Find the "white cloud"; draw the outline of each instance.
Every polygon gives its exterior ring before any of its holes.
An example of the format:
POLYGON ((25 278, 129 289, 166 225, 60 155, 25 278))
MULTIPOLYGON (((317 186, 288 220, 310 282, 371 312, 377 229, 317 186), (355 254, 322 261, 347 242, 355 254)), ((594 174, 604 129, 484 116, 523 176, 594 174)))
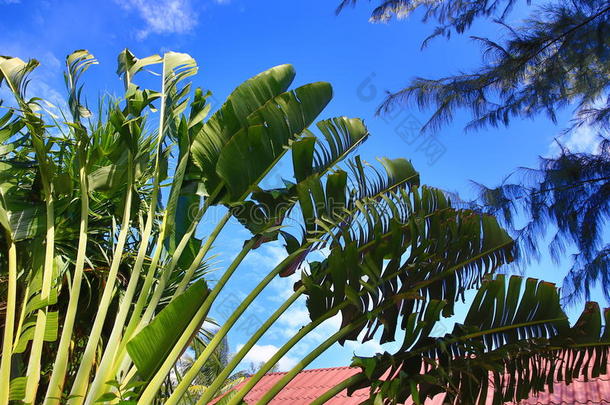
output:
MULTIPOLYGON (((241 363, 246 364, 253 363, 256 365, 266 362, 277 352, 279 348, 273 345, 255 345, 244 358, 241 363)), ((279 360, 278 366, 281 371, 286 371, 291 369, 298 363, 298 359, 286 355, 279 360)), ((237 351, 241 350, 243 343, 237 346, 237 351)))
POLYGON ((0 0, 0 4, 10 5, 11 4, 17 4, 21 3, 21 0, 0 0))
POLYGON ((245 261, 248 265, 255 267, 256 270, 260 269, 266 272, 269 271, 278 265, 283 260, 288 256, 284 247, 278 244, 265 244, 258 249, 251 252, 247 257, 245 261))
MULTIPOLYGON (((567 149, 572 152, 577 153, 589 153, 596 154, 600 153, 599 147, 601 139, 599 135, 600 131, 595 127, 585 124, 555 138, 549 146, 547 156, 552 157, 558 156, 561 152, 562 147, 567 149)), ((590 104, 588 107, 593 108, 604 108, 606 104, 604 97, 590 104)), ((571 121, 580 121, 578 115, 574 115, 571 121)))
POLYGON ((309 323, 310 321, 309 313, 305 305, 296 305, 296 307, 291 308, 284 313, 277 321, 285 335, 286 336, 291 336, 303 326, 309 323))
MULTIPOLYGON (((353 351, 355 355, 360 356, 372 356, 378 353, 383 353, 384 349, 377 339, 373 339, 368 341, 364 343, 360 343, 360 341, 347 341, 345 344, 345 347, 353 351)), ((361 335, 359 340, 363 337, 361 335)))
POLYGON ((271 288, 275 293, 269 297, 272 301, 279 302, 283 302, 291 296, 294 292, 294 286, 296 282, 300 280, 301 276, 300 271, 298 271, 287 277, 278 277, 274 278, 270 284, 271 288))
POLYGON ((115 0, 124 10, 135 12, 144 20, 146 26, 137 32, 138 39, 143 39, 152 33, 159 34, 184 34, 190 32, 197 25, 198 19, 198 15, 192 6, 191 0, 160 0, 156 1, 136 0, 115 0))
MULTIPOLYGON (((277 277, 270 283, 271 287, 277 294, 271 297, 271 299, 277 302, 283 302, 293 294, 295 283, 301 280, 301 275, 302 271, 309 272, 309 263, 304 261, 300 266, 293 274, 287 277, 277 277)), ((328 256, 329 252, 327 248, 320 249, 321 250, 314 252, 308 256, 308 260, 321 260, 328 256)), ((284 249, 282 246, 281 251, 281 255, 275 256, 276 264, 277 264, 287 256, 284 249)))
POLYGON ((589 126, 582 126, 562 137, 560 137, 550 145, 548 154, 551 156, 556 156, 562 151, 557 141, 564 147, 572 152, 581 153, 598 153, 598 148, 600 143, 600 139, 596 130, 589 126))

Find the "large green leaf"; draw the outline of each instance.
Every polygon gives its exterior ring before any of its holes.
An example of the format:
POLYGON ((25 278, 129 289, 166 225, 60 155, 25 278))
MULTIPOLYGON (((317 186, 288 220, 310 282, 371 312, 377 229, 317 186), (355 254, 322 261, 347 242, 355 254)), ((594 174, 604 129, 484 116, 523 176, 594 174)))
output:
POLYGON ((111 164, 97 169, 88 176, 88 181, 90 186, 90 190, 97 190, 106 191, 115 190, 117 186, 125 183, 126 175, 125 171, 126 169, 125 164, 120 165, 116 164, 111 164))
POLYGON ((27 377, 18 377, 11 380, 10 385, 10 390, 9 399, 12 401, 20 401, 24 399, 27 379, 27 377))
POLYGON ((151 378, 161 365, 178 340, 209 293, 207 285, 204 280, 199 280, 183 293, 175 299, 158 314, 153 321, 129 341, 127 348, 129 355, 134 362, 142 379, 146 381, 151 378))
POLYGON ((287 90, 295 76, 294 68, 290 65, 280 65, 261 73, 245 82, 234 90, 223 105, 203 126, 201 130, 194 138, 192 148, 193 160, 200 170, 203 176, 203 180, 209 193, 215 190, 220 181, 216 172, 216 165, 223 148, 232 137, 241 129, 249 125, 248 116, 271 99, 287 90))
POLYGON ((248 127, 241 130, 229 141, 223 149, 218 160, 217 173, 227 186, 229 194, 225 202, 238 201, 258 184, 262 178, 285 153, 289 144, 311 124, 332 98, 332 89, 329 83, 319 82, 302 86, 293 91, 281 94, 268 102, 248 117, 248 127))
MULTIPOLYGON (((304 135, 291 144, 291 151, 296 185, 284 179, 284 187, 270 190, 255 189, 252 195, 253 201, 249 200, 233 206, 233 213, 240 222, 256 235, 266 233, 267 239, 275 239, 280 226, 286 213, 292 210, 298 202, 299 183, 321 179, 366 139, 369 133, 362 120, 343 117, 338 117, 320 121, 316 125, 324 137, 326 142, 320 142, 314 134, 307 130, 304 135)), ((344 178, 345 172, 340 171, 341 174, 328 174, 327 179, 331 184, 327 186, 327 190, 335 191, 344 195, 338 198, 329 191, 329 198, 342 200, 344 204, 340 207, 345 207, 345 188, 333 183, 333 179, 344 178)), ((288 234, 284 235, 289 238, 288 234)))
POLYGON ((164 60, 158 55, 153 55, 148 57, 142 58, 137 58, 132 52, 125 48, 118 56, 118 64, 117 75, 128 75, 130 78, 147 66, 160 63, 164 60))
POLYGON ((76 137, 83 133, 78 124, 81 118, 88 118, 93 114, 81 102, 82 85, 78 86, 82 74, 86 72, 90 66, 98 63, 94 56, 86 50, 77 50, 67 56, 66 61, 67 70, 64 75, 69 94, 68 99, 68 104, 73 118, 75 122, 73 128, 79 128, 75 132, 76 137))
MULTIPOLYGON (((318 176, 309 176, 297 184, 296 191, 299 198, 300 207, 308 233, 313 235, 319 231, 325 232, 343 223, 353 223, 358 214, 366 214, 366 204, 370 202, 375 204, 377 200, 383 200, 386 196, 403 189, 408 189, 419 184, 419 175, 410 162, 404 159, 379 159, 384 168, 383 172, 357 158, 347 162, 350 170, 346 178, 343 170, 338 169, 329 177, 325 185, 323 179, 318 176)), ((389 209, 385 214, 394 214, 389 209)))
MULTIPOLYGON (((469 211, 454 210, 440 191, 422 187, 421 193, 415 190, 392 194, 360 204, 351 222, 338 220, 334 237, 329 243, 331 250, 326 260, 311 267, 310 273, 302 277, 308 297, 307 303, 312 319, 316 319, 337 305, 346 302, 350 303, 342 312, 342 327, 380 307, 382 309, 345 339, 355 339, 361 330, 366 330, 365 339, 372 338, 379 329, 383 331, 381 342, 393 341, 399 324, 402 330, 408 329, 408 323, 422 320, 409 318, 414 313, 419 312, 423 314, 430 302, 444 301, 443 315, 451 316, 455 302, 461 297, 464 291, 477 285, 484 276, 512 259, 513 241, 492 218, 469 211), (396 305, 386 306, 392 300, 396 305)), ((408 331, 402 336, 405 349, 413 343, 414 334, 408 331)))
POLYGON ((19 58, 0 56, 0 85, 4 81, 6 82, 10 89, 16 97, 25 98, 25 89, 27 85, 27 76, 39 65, 38 61, 32 59, 27 62, 25 62, 19 58))
MULTIPOLYGON (((28 322, 23 325, 23 331, 15 345, 13 352, 16 353, 23 353, 26 349, 28 344, 34 337, 36 322, 36 317, 32 317, 32 321, 28 322)), ((46 318, 45 329, 43 338, 45 342, 53 342, 57 339, 59 324, 58 312, 48 312, 45 314, 46 318)), ((41 305, 41 307, 45 307, 46 303, 41 305)))
POLYGON ((362 120, 344 117, 338 117, 320 121, 316 125, 326 141, 325 145, 318 141, 317 137, 311 132, 306 136, 295 142, 291 148, 295 178, 298 183, 314 173, 320 175, 337 164, 353 151, 358 146, 367 139, 369 132, 362 120))
POLYGON ((9 211, 6 208, 6 204, 4 196, 4 190, 0 189, 0 225, 3 229, 6 234, 12 237, 13 227, 11 226, 10 215, 9 211))
MULTIPOLYGON (((577 377, 592 378, 607 373, 607 358, 610 347, 610 334, 602 328, 600 309, 597 304, 589 303, 580 318, 571 329, 560 304, 558 291, 554 285, 536 280, 513 276, 508 283, 502 274, 493 279, 487 280, 478 291, 463 324, 457 324, 452 332, 442 337, 430 337, 430 330, 418 334, 415 345, 392 354, 387 353, 370 358, 357 358, 352 365, 362 367, 362 380, 350 387, 350 391, 363 386, 371 387, 370 404, 383 400, 393 403, 401 403, 416 393, 423 400, 445 392, 444 402, 449 404, 517 402, 539 392, 550 389, 555 381, 570 382, 577 377), (380 381, 380 376, 388 372, 395 377, 380 381), (495 389, 489 389, 492 383, 495 389)), ((438 316, 423 315, 422 321, 435 326, 438 321, 438 316)), ((610 310, 605 310, 606 322, 610 317, 610 310)))

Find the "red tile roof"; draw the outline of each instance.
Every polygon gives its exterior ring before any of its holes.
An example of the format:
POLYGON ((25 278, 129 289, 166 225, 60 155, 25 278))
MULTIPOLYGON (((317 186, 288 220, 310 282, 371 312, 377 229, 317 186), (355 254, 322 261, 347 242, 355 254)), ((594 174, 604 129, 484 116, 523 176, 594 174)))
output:
MULTIPOLYGON (((358 373, 359 368, 339 367, 333 368, 304 370, 297 375, 269 404, 298 405, 304 405, 309 404, 320 395, 344 380, 358 373)), ((287 373, 278 372, 280 373, 270 373, 263 377, 259 383, 248 393, 244 399, 247 404, 254 404, 278 381, 287 373)), ((368 398, 368 389, 362 389, 357 391, 349 398, 346 389, 325 403, 331 405, 357 405, 368 398)), ((244 381, 235 388, 238 389, 246 382, 244 381)), ((214 400, 209 404, 213 404, 218 400, 214 400)))
MULTIPOLYGON (((296 405, 303 405, 307 404, 337 384, 357 373, 360 369, 345 367, 305 370, 300 372, 269 404, 296 405)), ((584 404, 591 405, 606 404, 610 405, 610 375, 605 375, 585 382, 583 379, 574 380, 569 386, 562 383, 555 383, 553 393, 542 393, 525 401, 521 401, 518 405, 579 405, 584 404)), ((286 373, 270 373, 264 377, 248 394, 245 398, 245 403, 254 404, 286 373)), ((368 398, 368 389, 361 389, 356 392, 349 398, 345 390, 325 403, 331 405, 356 405, 368 398)), ((438 395, 432 399, 427 401, 424 405, 443 405, 443 395, 438 395)), ((235 388, 239 389, 246 382, 243 382, 235 388)), ((404 405, 413 405, 410 400, 404 405)), ((209 404, 213 404, 218 400, 214 400, 209 404)))
POLYGON ((581 377, 569 385, 562 383, 555 383, 553 393, 545 392, 540 394, 525 401, 521 401, 519 405, 568 405, 585 404, 589 405, 604 404, 610 404, 610 375, 603 375, 585 382, 581 377))

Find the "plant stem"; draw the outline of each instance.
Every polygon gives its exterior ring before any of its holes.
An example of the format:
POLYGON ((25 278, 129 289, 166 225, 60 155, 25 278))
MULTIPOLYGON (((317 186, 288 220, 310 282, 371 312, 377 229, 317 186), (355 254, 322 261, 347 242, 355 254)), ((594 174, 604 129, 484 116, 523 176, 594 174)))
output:
MULTIPOLYGON (((73 329, 77 311, 82 281, 84 265, 86 254, 88 225, 89 203, 89 195, 88 180, 86 170, 86 155, 81 148, 79 177, 80 181, 81 211, 80 229, 78 247, 72 286, 71 287, 69 301, 56 357, 44 402, 47 405, 60 405, 60 399, 63 388, 68 362, 73 329)), ((83 149, 85 145, 80 145, 83 149)))
MULTIPOLYGON (((156 249, 152 259, 143 285, 139 293, 139 296, 129 322, 125 330, 122 344, 119 353, 124 353, 125 346, 128 340, 144 326, 141 322, 142 318, 141 316, 145 306, 147 304, 150 290, 155 280, 155 275, 159 261, 162 248, 162 244, 165 237, 165 226, 162 226, 161 232, 157 240, 156 249)), ((198 224, 201 219, 206 212, 210 205, 209 201, 212 201, 220 190, 220 187, 213 195, 209 197, 193 219, 179 245, 180 253, 184 248, 189 239, 195 231, 198 224)))
POLYGON ((14 324, 16 312, 17 266, 16 246, 11 236, 7 230, 6 237, 9 246, 8 253, 8 284, 6 300, 7 300, 2 349, 2 354, 0 362, 0 405, 8 405, 9 401, 10 387, 11 363, 13 339, 14 335, 14 324))
MULTIPOLYGON (((391 299, 370 311, 362 315, 341 329, 326 340, 313 350, 306 356, 271 388, 257 403, 257 405, 266 405, 278 393, 303 369, 331 346, 369 320, 376 317, 380 313, 388 308, 396 305, 395 301, 391 299)), ((334 307, 339 310, 348 305, 347 302, 343 302, 334 307)), ((283 348, 275 354, 278 355, 283 350, 282 356, 288 351, 283 348)), ((232 401, 228 405, 235 405, 232 401)), ((256 381, 251 388, 258 382, 256 381)))
MULTIPOLYGON (((269 283, 287 266, 305 250, 299 249, 287 257, 270 272, 249 294, 233 312, 218 331, 214 335, 212 339, 206 346, 204 350, 198 357, 184 376, 181 383, 176 388, 173 394, 166 403, 166 405, 175 405, 186 391, 188 387, 198 374, 199 370, 203 367, 215 350, 235 324, 239 318, 247 309, 269 283)), ((303 288, 299 295, 306 290, 303 288)))
MULTIPOLYGON (((94 379, 90 387, 86 400, 87 404, 93 402, 99 395, 106 381, 110 379, 111 367, 116 363, 115 359, 121 348, 124 341, 128 340, 129 335, 125 334, 121 340, 123 329, 133 301, 148 248, 154 221, 156 215, 157 203, 160 186, 159 176, 160 166, 160 148, 157 148, 155 163, 155 167, 153 185, 147 219, 143 231, 135 262, 132 270, 127 288, 121 300, 109 339, 94 379)), ((164 238, 166 226, 167 216, 164 216, 161 227, 161 231, 157 239, 157 246, 160 246, 164 238)), ((149 290, 143 287, 139 295, 147 297, 148 291, 149 290)), ((154 257, 150 268, 157 268, 154 257)), ((162 134, 159 134, 157 142, 162 142, 162 134)), ((132 317, 139 315, 136 308, 132 317)), ((139 298, 138 303, 145 302, 139 298)), ((157 261, 159 256, 155 255, 157 261)))
MULTIPOLYGON (((224 367, 222 371, 214 380, 211 385, 207 387, 199 401, 199 403, 206 403, 213 399, 217 392, 222 386, 231 373, 243 359, 247 355, 249 351, 287 309, 302 295, 305 290, 303 286, 295 292, 265 321, 240 350, 239 352, 232 356, 228 364, 224 367)), ((170 397, 169 402, 173 399, 170 397)))
MULTIPOLYGON (((15 337, 20 336, 21 336, 22 330, 26 315, 26 305, 22 305, 21 308, 19 318, 16 329, 14 335, 15 337)), ((29 282, 26 286, 22 295, 25 297, 29 297, 30 287, 29 282)), ((15 350, 16 346, 18 342, 18 339, 15 339, 12 350, 15 350)))
MULTIPOLYGON (((391 299, 369 312, 364 314, 334 334, 312 351, 308 355, 271 389, 274 393, 264 396, 260 403, 265 404, 287 384, 306 366, 332 345, 346 335, 352 332, 369 319, 376 316, 389 307, 397 304, 391 299)), ((350 305, 349 301, 344 301, 330 309, 323 315, 300 329, 299 332, 278 350, 263 366, 255 375, 251 377, 248 381, 233 398, 229 401, 227 405, 237 405, 245 396, 284 355, 302 338, 322 323, 333 316, 346 307, 350 305)), ((197 405, 205 405, 201 400, 197 405)))
MULTIPOLYGON (((246 395, 282 357, 300 341, 304 337, 322 323, 336 315, 339 311, 350 304, 346 301, 345 301, 332 308, 324 314, 300 329, 297 333, 276 352, 260 369, 255 375, 251 377, 244 386, 240 389, 236 395, 231 398, 227 405, 238 405, 246 395)), ((196 405, 204 405, 201 401, 196 405)))
MULTIPOLYGON (((196 229, 199 220, 193 221, 186 234, 184 235, 176 249, 168 266, 164 269, 153 294, 140 323, 138 330, 140 330, 149 323, 153 316, 165 289, 167 282, 176 266, 181 255, 196 229)), ((217 237, 231 217, 230 211, 222 218, 199 251, 197 256, 203 259, 209 251, 217 237)), ((200 263, 194 260, 189 268, 193 268, 193 274, 200 263)), ((200 219, 208 208, 204 205, 204 209, 199 219, 200 219)))
POLYGON ((255 245, 256 241, 253 239, 247 242, 217 283, 214 288, 196 313, 176 344, 174 346, 155 375, 154 375, 138 401, 138 405, 148 405, 152 403, 163 381, 186 346, 192 338, 193 334, 197 331, 207 315, 212 304, 238 266, 255 245))
POLYGON ((218 235, 223 228, 226 223, 231 217, 231 213, 227 212, 219 224, 212 232, 208 237, 205 243, 199 251, 197 255, 183 277, 173 295, 172 300, 178 296, 183 293, 186 288, 191 280, 196 270, 211 248, 213 243, 216 239, 218 235))
MULTIPOLYGON (((165 269, 151 300, 143 316, 140 317, 141 310, 137 314, 135 309, 121 342, 116 351, 116 356, 114 359, 114 366, 112 373, 116 375, 121 370, 125 370, 129 367, 130 362, 126 356, 126 346, 129 340, 140 330, 147 325, 154 314, 154 311, 149 311, 150 308, 156 309, 156 308, 164 290, 167 279, 175 267, 183 251, 195 230, 197 225, 209 206, 205 204, 199 211, 184 235, 174 253, 174 256, 167 270, 165 269)), ((213 243, 218 235, 224 227, 231 215, 227 213, 216 227, 206 242, 199 251, 197 256, 189 269, 193 274, 199 264, 211 248, 213 243)), ((159 238, 158 247, 163 242, 159 238)))
MULTIPOLYGON (((199 371, 205 364, 239 318, 248 307, 258 296, 262 291, 273 279, 278 274, 295 258, 307 249, 302 248, 290 255, 271 271, 250 293, 235 310, 221 328, 215 335, 184 376, 165 404, 170 405, 177 404, 187 391, 190 384, 196 377, 199 371)), ((257 342, 264 333, 268 327, 272 325, 281 315, 304 291, 304 288, 297 292, 276 311, 255 334, 248 342, 252 346, 257 342)), ((217 386, 212 392, 208 387, 205 392, 203 397, 212 396, 220 386, 226 377, 221 378, 216 377, 215 382, 217 386)), ((225 367, 221 374, 228 374, 236 367, 240 360, 236 360, 238 356, 234 356, 231 368, 225 367)), ((201 259, 195 261, 180 284, 179 289, 184 289, 183 284, 194 270, 193 266, 201 260, 201 259)), ((247 354, 247 350, 240 351, 243 357, 247 354)), ((230 213, 226 214, 230 217, 230 213)))
MULTIPOLYGON (((101 387, 101 384, 105 382, 109 373, 107 371, 109 367, 113 364, 117 350, 117 346, 121 341, 121 336, 126 319, 134 297, 146 252, 148 245, 148 240, 152 232, 152 220, 149 214, 143 233, 140 246, 127 288, 124 295, 121 300, 119 308, 110 336, 95 377, 90 389, 89 396, 93 391, 98 392, 101 387)), ((153 201, 157 199, 153 190, 153 198, 150 205, 157 205, 153 201)))
MULTIPOLYGON (((153 187, 146 225, 145 226, 145 231, 149 231, 148 235, 143 235, 139 249, 137 259, 131 274, 128 289, 133 284, 137 285, 139 281, 139 276, 147 250, 151 232, 156 213, 157 199, 160 186, 160 178, 161 156, 163 141, 165 132, 166 116, 165 118, 167 92, 166 85, 167 66, 164 59, 162 66, 159 121, 155 160, 153 187)), ((125 331, 124 338, 128 339, 139 321, 141 312, 148 298, 148 293, 153 282, 157 264, 160 256, 160 243, 164 240, 166 218, 164 217, 161 229, 157 239, 157 249, 153 257, 143 285, 140 291, 136 304, 129 322, 125 331)), ((127 91, 131 82, 131 77, 127 69, 125 77, 125 90, 127 91)), ((126 306, 132 303, 124 301, 126 306)))
POLYGON ((309 364, 324 352, 331 346, 345 336, 353 331, 360 326, 362 322, 366 322, 366 317, 361 317, 360 321, 353 322, 344 327, 332 335, 312 351, 300 361, 274 385, 263 396, 257 403, 257 405, 265 405, 271 401, 274 397, 277 394, 301 371, 309 364))
POLYGON ((70 394, 72 397, 68 402, 69 405, 79 405, 83 403, 89 382, 90 373, 95 357, 101 335, 102 329, 111 301, 113 294, 119 266, 122 260, 122 256, 124 247, 130 227, 131 207, 132 205, 134 173, 133 166, 133 157, 130 150, 128 153, 128 177, 126 189, 126 194, 122 225, 114 251, 110 269, 96 315, 85 350, 82 356, 80 364, 70 394))
MULTIPOLYGON (((39 162, 45 162, 40 165, 41 180, 45 194, 46 220, 45 256, 42 285, 40 295, 41 303, 49 300, 53 282, 54 264, 54 243, 55 231, 54 204, 53 189, 49 177, 49 173, 45 173, 48 169, 46 162, 47 156, 43 155, 44 151, 44 142, 42 138, 36 139, 38 135, 33 135, 33 143, 37 144, 36 151, 37 158, 39 162)), ((27 379, 24 403, 35 403, 41 372, 41 360, 45 334, 47 326, 47 305, 37 311, 36 324, 30 354, 27 371, 27 379)))

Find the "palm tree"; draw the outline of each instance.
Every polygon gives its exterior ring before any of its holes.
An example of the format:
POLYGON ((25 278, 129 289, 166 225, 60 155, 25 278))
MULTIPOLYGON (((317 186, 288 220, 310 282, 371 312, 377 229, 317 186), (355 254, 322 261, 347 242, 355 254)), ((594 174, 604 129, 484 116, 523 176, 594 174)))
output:
MULTIPOLYGON (((1 76, 16 100, 1 124, 3 147, 0 223, 4 232, 1 254, 3 274, 2 301, 6 303, 0 371, 0 405, 10 402, 77 405, 98 403, 177 404, 191 396, 204 368, 213 366, 232 326, 273 279, 299 273, 301 277, 293 292, 234 355, 217 370, 196 402, 203 405, 215 397, 260 338, 299 297, 306 297, 311 321, 290 338, 240 389, 227 392, 225 403, 240 404, 248 391, 297 343, 327 319, 340 315, 341 327, 302 359, 260 402, 267 403, 292 378, 334 343, 379 337, 383 343, 401 336, 404 345, 395 353, 354 361, 363 372, 330 391, 369 385, 373 397, 392 404, 409 395, 417 401, 437 391, 447 391, 456 401, 487 393, 476 380, 526 363, 541 367, 559 357, 566 360, 587 354, 590 360, 554 364, 565 380, 574 375, 604 373, 609 337, 602 329, 600 308, 591 303, 576 328, 570 328, 553 285, 532 280, 493 278, 496 269, 513 260, 514 242, 490 215, 454 207, 443 191, 420 185, 419 175, 407 160, 381 158, 381 169, 349 155, 370 136, 362 120, 340 117, 321 120, 309 129, 333 95, 329 83, 311 83, 289 91, 295 72, 291 65, 276 66, 242 83, 210 118, 209 95, 187 82, 197 71, 196 62, 187 54, 170 52, 139 59, 126 49, 119 56, 119 73, 125 85, 124 99, 101 104, 96 121, 81 100, 80 77, 96 60, 85 50, 67 56, 68 117, 55 118, 44 112, 44 101, 25 97, 29 74, 38 63, 7 57, 0 59, 1 76), (196 341, 216 299, 248 254, 267 242, 283 240, 287 257, 267 274, 217 330, 196 341), (211 287, 205 277, 212 248, 229 220, 234 217, 253 234, 211 287), (469 289, 481 287, 464 324, 442 339, 430 335, 440 318, 452 316, 454 303, 469 289), (261 189, 261 181, 288 152, 293 162, 293 178, 273 189, 261 189), (138 73, 161 64, 161 90, 142 89, 135 82, 138 73), (198 224, 216 209, 225 213, 205 239, 195 238, 198 224), (185 350, 195 355, 187 371, 175 374, 185 350), (85 289, 88 272, 96 275, 95 289, 85 289), (383 381, 375 377, 390 369, 392 377, 383 381), (320 251, 326 252, 324 260, 312 261, 320 251)), ((501 386, 501 395, 515 398, 544 389, 550 374, 542 372, 501 386)))
MULTIPOLYGON (((550 252, 554 259, 561 259, 570 246, 578 250, 572 257, 572 266, 564 278, 562 291, 564 302, 574 304, 589 298, 597 284, 606 293, 610 282, 610 244, 605 234, 605 224, 610 217, 608 133, 610 129, 610 42, 610 5, 609 1, 577 0, 566 2, 539 2, 528 18, 516 24, 508 22, 507 17, 518 3, 514 0, 491 1, 486 0, 456 1, 385 0, 379 2, 371 17, 375 21, 383 21, 397 17, 406 17, 421 8, 426 22, 435 21, 439 24, 424 44, 433 37, 464 33, 479 19, 491 19, 507 30, 501 39, 474 37, 482 46, 482 65, 474 69, 439 78, 415 78, 404 88, 389 95, 377 112, 383 113, 400 104, 414 102, 422 109, 433 109, 430 118, 423 126, 422 131, 436 131, 453 120, 455 112, 461 109, 469 110, 473 118, 464 129, 470 130, 509 125, 513 118, 532 118, 544 114, 556 123, 559 111, 567 107, 574 109, 571 124, 564 132, 579 141, 579 129, 597 133, 600 141, 597 150, 586 152, 572 151, 560 143, 561 154, 541 159, 538 167, 518 170, 506 177, 507 181, 496 187, 482 187, 478 202, 489 212, 497 214, 521 247, 523 263, 539 256, 539 244, 547 235, 547 230, 553 230, 550 252), (526 220, 525 226, 515 227, 513 217, 526 220)), ((358 0, 341 0, 337 13, 349 5, 355 5, 358 0)), ((610 303, 610 293, 604 296, 610 303)))

